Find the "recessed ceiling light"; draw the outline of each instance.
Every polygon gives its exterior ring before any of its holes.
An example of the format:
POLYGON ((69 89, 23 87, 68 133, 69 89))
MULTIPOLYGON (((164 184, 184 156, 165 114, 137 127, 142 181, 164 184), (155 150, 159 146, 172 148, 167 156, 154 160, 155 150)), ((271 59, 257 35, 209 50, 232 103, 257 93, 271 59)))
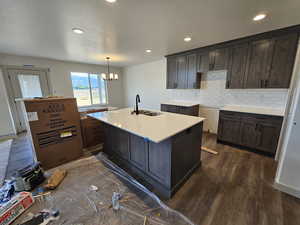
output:
POLYGON ((110 3, 115 3, 117 1, 115 0, 105 0, 110 3))
POLYGON ((184 38, 185 43, 186 42, 190 42, 192 39, 192 38, 188 36, 184 38))
POLYGON ((266 16, 266 14, 257 14, 253 19, 254 21, 258 21, 264 19, 266 16))
POLYGON ((73 28, 72 31, 77 34, 83 34, 84 32, 82 29, 78 28, 73 28))
POLYGON ((147 53, 151 53, 153 51, 151 49, 147 49, 146 51, 147 53))

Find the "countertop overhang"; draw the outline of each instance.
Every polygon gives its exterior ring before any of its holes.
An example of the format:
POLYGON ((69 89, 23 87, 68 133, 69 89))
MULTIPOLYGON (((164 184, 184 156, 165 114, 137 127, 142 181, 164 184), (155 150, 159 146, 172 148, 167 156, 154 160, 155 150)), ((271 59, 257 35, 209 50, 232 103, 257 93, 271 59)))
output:
POLYGON ((100 112, 88 114, 91 117, 99 120, 103 122, 119 128, 136 135, 157 143, 162 141, 179 133, 205 120, 205 118, 199 117, 189 116, 180 114, 164 112, 160 112, 161 114, 157 116, 149 116, 141 114, 137 115, 130 113, 134 110, 130 108, 125 108, 119 110, 103 112, 100 112))
POLYGON ((263 115, 278 116, 283 117, 284 115, 284 109, 273 108, 259 107, 246 106, 234 105, 228 105, 221 108, 220 109, 220 110, 227 111, 237 112, 248 113, 259 114, 263 115))

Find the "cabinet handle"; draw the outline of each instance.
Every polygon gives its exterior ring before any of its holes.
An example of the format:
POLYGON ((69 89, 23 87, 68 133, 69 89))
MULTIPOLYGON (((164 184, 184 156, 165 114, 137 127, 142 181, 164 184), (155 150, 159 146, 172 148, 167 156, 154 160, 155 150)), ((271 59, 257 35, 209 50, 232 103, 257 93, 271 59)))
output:
POLYGON ((265 88, 268 87, 268 80, 265 80, 265 88))
POLYGON ((264 86, 264 80, 260 80, 260 87, 263 88, 264 86))
POLYGON ((229 88, 229 80, 227 80, 226 83, 226 88, 229 88))

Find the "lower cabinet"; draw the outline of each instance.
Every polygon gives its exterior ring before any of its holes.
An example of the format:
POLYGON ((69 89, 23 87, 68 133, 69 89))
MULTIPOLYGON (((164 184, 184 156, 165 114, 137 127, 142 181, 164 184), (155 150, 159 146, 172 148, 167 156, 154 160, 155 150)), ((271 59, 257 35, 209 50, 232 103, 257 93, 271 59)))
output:
POLYGON ((189 106, 191 107, 179 106, 175 105, 161 104, 161 111, 175 113, 187 115, 192 116, 199 116, 199 105, 189 106))
POLYGON ((197 167, 201 164, 200 160, 203 123, 197 124, 169 138, 158 143, 153 142, 147 139, 122 130, 121 129, 104 123, 103 125, 105 134, 104 151, 111 159, 134 177, 139 179, 144 184, 164 198, 170 198, 187 179, 197 167))
POLYGON ((221 141, 242 146, 274 155, 276 151, 282 125, 283 117, 275 116, 253 114, 245 113, 224 111, 220 111, 218 131, 218 141, 221 141))

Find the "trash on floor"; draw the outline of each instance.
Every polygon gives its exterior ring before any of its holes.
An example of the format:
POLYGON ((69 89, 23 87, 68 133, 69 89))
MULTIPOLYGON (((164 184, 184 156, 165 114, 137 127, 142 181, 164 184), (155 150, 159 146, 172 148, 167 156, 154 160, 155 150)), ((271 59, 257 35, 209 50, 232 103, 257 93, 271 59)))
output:
POLYGON ((10 180, 6 180, 3 185, 0 189, 0 208, 1 206, 1 205, 9 201, 13 196, 15 192, 15 189, 13 184, 14 182, 10 180))
POLYGON ((60 212, 57 210, 49 210, 45 209, 35 215, 31 215, 31 218, 30 218, 20 225, 45 225, 51 222, 51 221, 58 220, 60 212))
MULTIPOLYGON (((112 224, 117 225, 143 225, 144 223, 148 225, 165 225, 169 224, 176 225, 195 225, 189 219, 179 212, 170 208, 155 195, 127 173, 108 159, 102 153, 94 157, 94 156, 69 163, 61 166, 56 169, 65 170, 69 173, 60 185, 56 190, 46 194, 43 189, 36 193, 35 204, 27 211, 33 215, 45 209, 54 210, 59 210, 59 217, 51 221, 50 225, 72 225, 76 224, 93 225, 97 224, 102 225, 112 224)), ((16 224, 21 224, 25 221, 29 221, 25 213, 16 220, 16 224)), ((56 171, 54 170, 48 172, 56 171)))
POLYGON ((44 173, 42 168, 41 167, 40 162, 39 164, 38 162, 31 165, 26 166, 26 167, 19 170, 14 173, 13 178, 15 182, 14 185, 15 189, 17 192, 24 191, 30 191, 42 183, 45 179, 44 173))
POLYGON ((213 154, 217 155, 219 153, 217 151, 210 149, 206 147, 201 146, 203 147, 201 148, 202 150, 203 151, 213 154))
POLYGON ((33 205, 34 201, 34 199, 31 194, 32 193, 26 192, 20 192, 11 199, 11 200, 4 204, 0 206, 0 225, 6 225, 10 224, 29 208, 29 207, 33 205))
POLYGON ((54 172, 48 180, 46 185, 44 187, 49 190, 53 190, 56 189, 63 180, 67 174, 67 171, 65 170, 58 169, 54 171, 54 172))

